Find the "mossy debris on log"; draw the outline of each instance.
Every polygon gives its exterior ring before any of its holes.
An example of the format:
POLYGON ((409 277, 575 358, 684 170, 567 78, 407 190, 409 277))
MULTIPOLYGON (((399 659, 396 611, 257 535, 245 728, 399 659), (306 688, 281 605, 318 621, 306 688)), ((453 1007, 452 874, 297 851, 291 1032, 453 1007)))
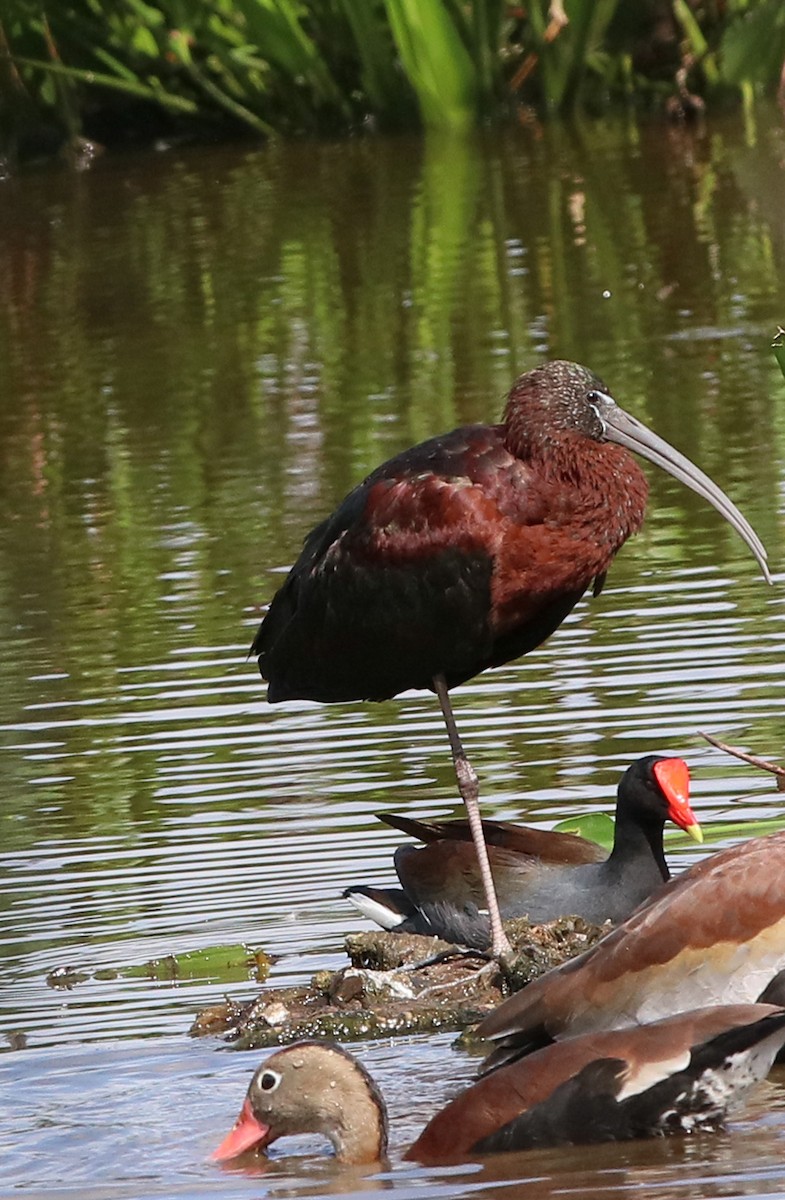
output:
POLYGON ((468 954, 435 938, 379 932, 348 935, 345 943, 350 965, 336 972, 321 971, 306 986, 265 989, 253 1000, 243 1005, 231 1000, 199 1012, 190 1030, 191 1035, 224 1034, 239 1050, 278 1045, 310 1037, 349 1041, 407 1033, 463 1029, 479 1020, 508 994, 555 966, 585 950, 607 932, 607 927, 592 926, 578 918, 565 918, 535 927, 523 919, 506 925, 514 950, 513 960, 503 968, 479 954, 468 954))

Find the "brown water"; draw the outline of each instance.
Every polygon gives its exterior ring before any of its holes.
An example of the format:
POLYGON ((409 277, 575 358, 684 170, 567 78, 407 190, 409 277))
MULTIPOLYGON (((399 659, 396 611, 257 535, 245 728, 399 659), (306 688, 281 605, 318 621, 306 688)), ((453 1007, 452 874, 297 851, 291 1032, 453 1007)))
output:
MULTIPOLYGON (((464 142, 386 141, 188 150, 101 162, 91 174, 34 173, 0 188, 0 746, 2 756, 0 1018, 4 1032, 23 1031, 29 1044, 0 1058, 0 1194, 85 1197, 313 1195, 391 1190, 403 1196, 705 1196, 776 1195, 785 1190, 785 1091, 775 1079, 724 1136, 514 1157, 449 1172, 395 1167, 382 1178, 344 1171, 317 1155, 275 1160, 260 1179, 219 1170, 203 1160, 234 1116, 257 1057, 185 1036, 194 1013, 210 1001, 256 994, 247 972, 200 971, 174 982, 124 970, 190 951, 247 943, 278 956, 271 979, 284 984, 341 963, 341 936, 358 924, 337 897, 349 881, 390 879, 394 834, 376 825, 373 812, 405 806, 422 815, 453 810, 456 792, 434 698, 414 693, 386 705, 269 705, 247 649, 265 603, 308 529, 370 468, 397 449, 462 422, 495 419, 513 376, 545 357, 574 357, 601 372, 621 402, 693 458, 742 506, 768 546, 777 582, 767 589, 741 542, 699 499, 656 472, 646 530, 623 550, 601 598, 584 603, 544 649, 455 692, 456 714, 483 783, 486 812, 547 824, 578 811, 610 808, 621 769, 645 751, 682 752, 691 763, 702 820, 736 819, 739 794, 750 817, 780 814, 768 779, 707 748, 695 731, 706 728, 769 756, 782 753, 785 694, 782 536, 785 387, 767 346, 785 311, 785 137, 773 113, 761 110, 694 132, 624 123, 525 129, 464 142)), ((359 1047, 391 1103, 395 1156, 434 1108, 474 1067, 444 1036, 359 1047)), ((677 867, 696 856, 676 848, 677 867)))

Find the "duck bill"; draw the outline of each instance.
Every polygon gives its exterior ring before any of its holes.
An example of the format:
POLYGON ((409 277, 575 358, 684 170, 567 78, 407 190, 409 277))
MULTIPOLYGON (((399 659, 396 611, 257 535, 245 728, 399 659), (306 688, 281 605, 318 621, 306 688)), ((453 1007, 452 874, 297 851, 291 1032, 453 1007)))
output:
POLYGON ((605 426, 605 436, 607 440, 617 443, 647 459, 687 486, 714 506, 743 539, 755 557, 767 582, 772 584, 772 578, 768 567, 766 550, 752 527, 724 492, 692 462, 644 425, 614 403, 602 407, 601 418, 605 426))
POLYGON ((249 1150, 266 1146, 270 1131, 270 1127, 262 1123, 254 1116, 250 1102, 247 1097, 239 1116, 232 1130, 210 1156, 212 1161, 222 1162, 235 1157, 249 1150))

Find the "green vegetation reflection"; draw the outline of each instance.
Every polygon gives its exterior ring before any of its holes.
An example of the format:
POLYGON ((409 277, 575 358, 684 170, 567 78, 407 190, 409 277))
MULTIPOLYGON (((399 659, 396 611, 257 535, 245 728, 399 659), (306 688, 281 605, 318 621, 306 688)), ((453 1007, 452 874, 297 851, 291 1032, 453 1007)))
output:
MULTIPOLYGON (((305 534, 378 462, 416 441, 461 423, 496 420, 515 374, 548 356, 580 359, 601 373, 623 403, 706 469, 746 512, 778 563, 777 480, 785 439, 782 381, 768 346, 785 268, 777 155, 782 133, 774 113, 761 108, 747 122, 729 120, 708 139, 627 123, 466 138, 401 138, 339 146, 299 145, 130 166, 82 178, 78 188, 30 179, 23 214, 8 191, 1 198, 0 250, 9 282, 0 318, 0 585, 3 696, 8 790, 0 825, 10 846, 64 831, 73 836, 160 823, 167 806, 156 791, 168 731, 176 744, 178 705, 219 702, 228 686, 255 678, 244 660, 255 623, 305 534), (80 720, 58 720, 75 702, 91 706, 80 720)), ((752 581, 755 566, 707 506, 657 472, 647 527, 613 566, 613 584, 642 583, 641 573, 724 565, 733 578, 752 581)), ((227 717, 208 752, 215 766, 232 761, 231 735, 248 716, 227 717)), ((769 597, 751 586, 734 600, 739 621, 763 612, 769 597)), ((617 623, 587 618, 593 652, 617 641, 617 623)), ((779 735, 773 714, 757 714, 759 744, 775 744, 779 735)), ((751 678, 767 648, 756 643, 743 648, 751 678)), ((544 656, 541 687, 550 688, 557 666, 544 656)), ((480 709, 497 705, 494 695, 477 694, 480 709)), ((597 751, 613 753, 613 729, 597 751)), ((245 801, 220 794, 230 811, 245 801)))

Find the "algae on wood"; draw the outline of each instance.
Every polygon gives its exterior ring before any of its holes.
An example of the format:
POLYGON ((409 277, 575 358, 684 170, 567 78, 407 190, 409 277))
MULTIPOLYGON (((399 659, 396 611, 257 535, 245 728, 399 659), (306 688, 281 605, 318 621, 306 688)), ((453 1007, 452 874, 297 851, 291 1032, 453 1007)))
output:
POLYGON ((386 932, 372 932, 349 935, 345 942, 350 965, 336 972, 320 971, 307 986, 264 989, 257 998, 243 1005, 231 1000, 198 1012, 190 1031, 191 1035, 223 1034, 239 1050, 284 1044, 309 1037, 326 1037, 340 1041, 442 1030, 461 1030, 477 1022, 506 995, 595 943, 609 929, 588 924, 579 918, 563 918, 537 927, 522 919, 505 923, 516 954, 510 966, 504 969, 480 952, 467 952, 435 938, 386 932))

